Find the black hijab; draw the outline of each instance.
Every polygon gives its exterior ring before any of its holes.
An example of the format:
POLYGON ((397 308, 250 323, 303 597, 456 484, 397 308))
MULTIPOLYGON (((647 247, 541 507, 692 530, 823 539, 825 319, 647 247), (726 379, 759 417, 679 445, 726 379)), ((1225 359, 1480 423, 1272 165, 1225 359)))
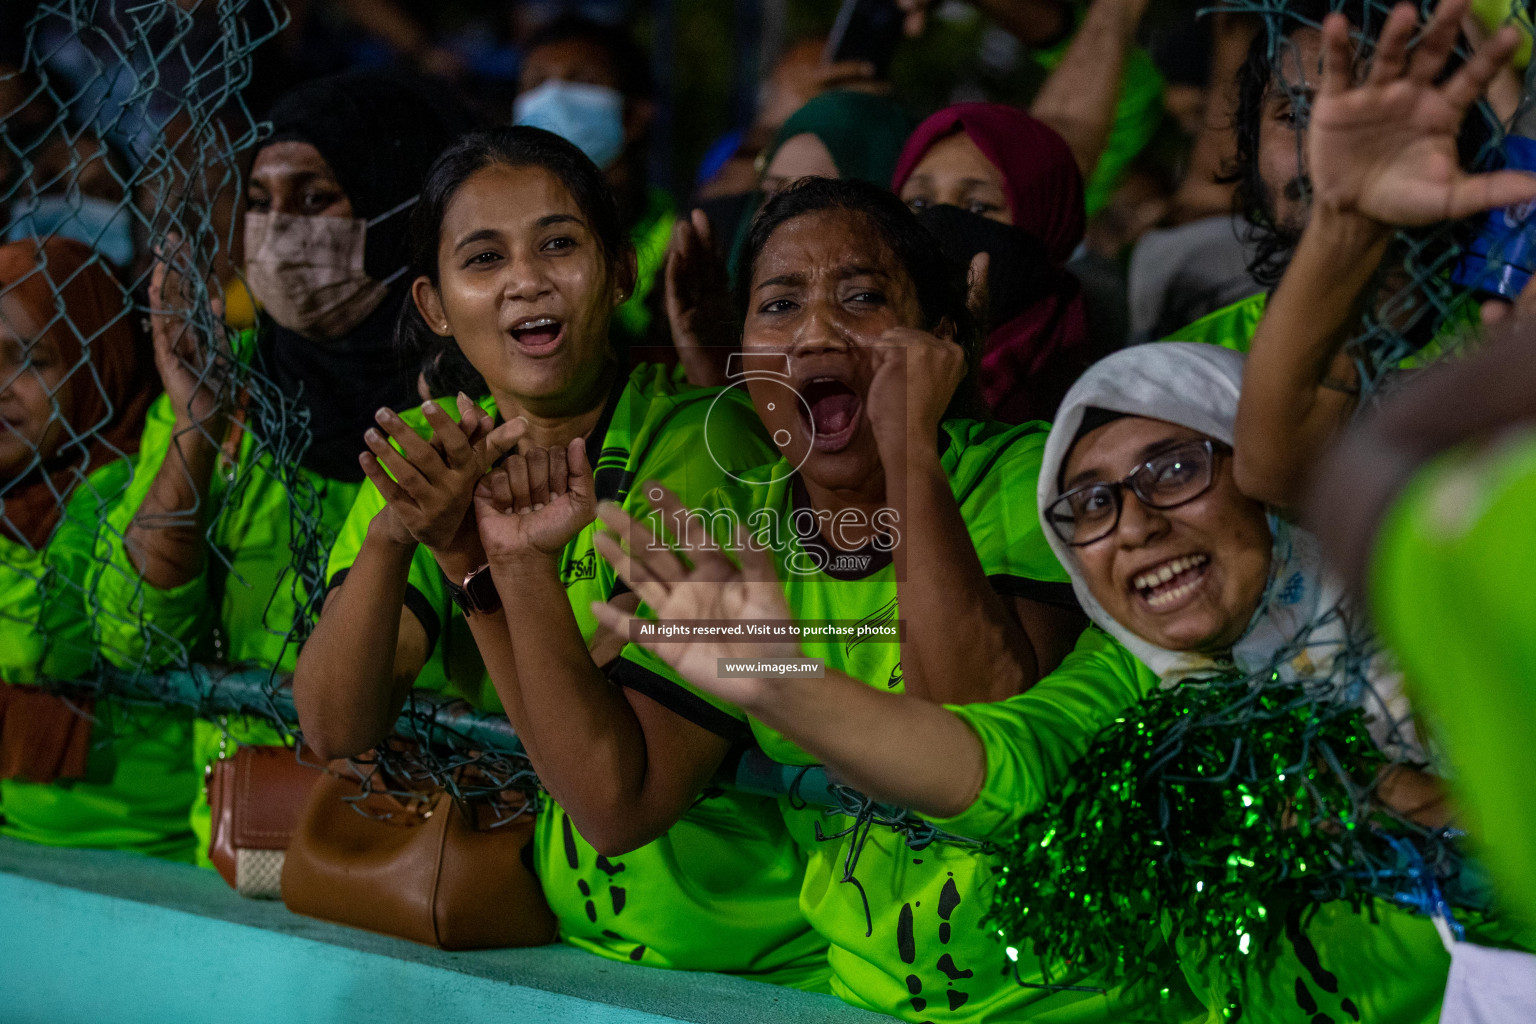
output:
MULTIPOLYGON (((275 132, 269 142, 300 141, 312 145, 326 161, 351 202, 355 217, 370 221, 416 196, 434 159, 456 138, 478 124, 455 95, 440 85, 403 73, 367 71, 341 74, 305 83, 279 97, 269 114, 275 132)), ((362 437, 378 407, 406 408, 418 404, 416 381, 419 365, 403 356, 394 343, 394 326, 402 305, 409 300, 411 276, 403 274, 391 283, 382 302, 349 335, 326 342, 315 342, 270 321, 265 322, 262 349, 265 368, 282 392, 308 412, 312 439, 301 463, 326 478, 351 482, 364 479, 356 457, 364 448, 362 437)), ((383 282, 409 264, 405 235, 410 212, 408 207, 366 228, 364 267, 371 279, 383 282)))

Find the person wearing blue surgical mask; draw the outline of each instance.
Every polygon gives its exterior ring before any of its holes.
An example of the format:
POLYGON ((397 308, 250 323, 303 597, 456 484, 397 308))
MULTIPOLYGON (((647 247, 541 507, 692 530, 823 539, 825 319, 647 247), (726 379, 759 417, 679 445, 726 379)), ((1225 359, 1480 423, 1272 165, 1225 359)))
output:
POLYGON ((129 270, 136 254, 133 228, 134 214, 119 183, 123 172, 113 169, 116 158, 100 140, 87 134, 70 141, 58 132, 31 150, 31 180, 17 190, 4 216, 5 229, 0 242, 57 237, 73 239, 92 247, 119 270, 129 270))
POLYGON ((83 242, 98 252, 119 269, 127 268, 134 256, 131 213, 121 204, 97 197, 75 193, 41 196, 29 195, 15 201, 10 208, 10 225, 4 240, 8 242, 31 238, 63 237, 83 242))
POLYGON ((660 290, 653 288, 661 273, 677 208, 665 191, 647 185, 646 174, 650 129, 654 116, 653 87, 647 55, 624 30, 568 15, 550 23, 532 36, 520 74, 512 121, 549 130, 575 144, 602 169, 620 204, 620 212, 637 252, 638 278, 632 297, 615 312, 615 325, 630 342, 670 343, 663 338, 652 338, 652 331, 666 332, 666 319, 659 310, 660 290))

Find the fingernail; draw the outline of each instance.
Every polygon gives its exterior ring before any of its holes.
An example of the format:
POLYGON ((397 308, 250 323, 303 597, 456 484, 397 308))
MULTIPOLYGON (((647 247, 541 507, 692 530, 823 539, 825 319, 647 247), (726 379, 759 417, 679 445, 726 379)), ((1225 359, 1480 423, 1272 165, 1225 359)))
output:
POLYGON ((377 442, 382 441, 382 435, 377 429, 369 428, 365 433, 365 438, 372 442, 377 442))
POLYGON ((425 413, 433 413, 441 411, 436 402, 432 400, 428 400, 422 404, 422 408, 425 413))
POLYGON ((532 507, 534 511, 540 510, 545 507, 544 503, 534 503, 532 507))
POLYGON ((375 416, 376 421, 383 423, 391 421, 395 418, 393 412, 386 407, 382 407, 376 411, 375 416))

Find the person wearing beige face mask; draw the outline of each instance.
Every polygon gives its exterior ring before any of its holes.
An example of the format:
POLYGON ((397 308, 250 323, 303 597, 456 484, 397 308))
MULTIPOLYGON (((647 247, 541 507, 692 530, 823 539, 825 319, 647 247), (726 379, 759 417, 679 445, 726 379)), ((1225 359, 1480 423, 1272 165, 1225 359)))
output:
MULTIPOLYGON (((429 83, 397 74, 349 73, 308 83, 280 97, 268 114, 274 133, 256 152, 247 179, 243 274, 261 312, 257 327, 219 358, 247 360, 255 374, 249 391, 234 392, 228 371, 209 356, 224 344, 199 337, 190 314, 195 305, 177 239, 165 239, 150 292, 156 362, 166 393, 149 412, 137 475, 110 514, 111 556, 98 588, 105 655, 124 668, 154 670, 183 660, 292 668, 309 601, 303 581, 319 578, 325 553, 364 479, 356 458, 379 405, 412 403, 419 367, 394 347, 393 325, 408 291, 404 237, 410 209, 433 158, 475 122, 457 101, 429 83), (275 462, 273 449, 296 451, 297 468, 275 462)), ((196 764, 233 752, 235 742, 279 742, 274 731, 237 720, 225 731, 200 720, 195 741, 196 764)), ((202 797, 191 812, 200 861, 206 863, 209 817, 202 797)))

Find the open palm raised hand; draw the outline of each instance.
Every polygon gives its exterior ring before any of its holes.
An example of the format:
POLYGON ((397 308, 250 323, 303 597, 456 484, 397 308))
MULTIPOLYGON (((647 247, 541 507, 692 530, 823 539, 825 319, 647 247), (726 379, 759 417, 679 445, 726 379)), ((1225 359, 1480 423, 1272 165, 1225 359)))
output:
POLYGON ((1399 3, 1385 21, 1370 69, 1359 83, 1353 81, 1349 23, 1341 13, 1330 14, 1323 24, 1323 75, 1308 123, 1308 167, 1316 201, 1340 211, 1356 213, 1386 225, 1413 228, 1536 199, 1536 176, 1510 171, 1473 174, 1462 170, 1457 153, 1457 137, 1467 112, 1509 60, 1518 40, 1517 30, 1507 25, 1476 50, 1472 58, 1441 83, 1436 82, 1451 56, 1469 0, 1443 0, 1413 47, 1409 46, 1419 22, 1413 4, 1399 3))
MULTIPOLYGON (((205 340, 196 328, 192 311, 193 293, 188 272, 192 257, 176 235, 170 235, 156 252, 148 291, 152 343, 156 367, 179 424, 201 426, 215 439, 222 436, 221 416, 227 412, 233 395, 222 381, 227 377, 223 339, 216 336, 205 340)), ((208 320, 215 323, 223 319, 223 302, 215 284, 209 285, 208 320)))
MULTIPOLYGON (((791 615, 771 557, 743 542, 732 545, 740 565, 707 538, 686 538, 674 547, 659 541, 650 523, 637 520, 615 505, 605 504, 598 512, 603 523, 615 532, 598 534, 597 549, 662 623, 708 620, 726 625, 764 620, 787 624, 791 615)), ((650 640, 630 629, 637 617, 599 602, 592 607, 600 622, 632 638, 660 657, 697 688, 739 705, 748 705, 773 683, 766 678, 720 678, 718 659, 755 660, 798 657, 803 653, 798 640, 782 635, 731 634, 650 640)), ((676 496, 654 484, 647 484, 647 493, 660 493, 654 504, 666 522, 679 522, 678 515, 688 513, 676 496)))

